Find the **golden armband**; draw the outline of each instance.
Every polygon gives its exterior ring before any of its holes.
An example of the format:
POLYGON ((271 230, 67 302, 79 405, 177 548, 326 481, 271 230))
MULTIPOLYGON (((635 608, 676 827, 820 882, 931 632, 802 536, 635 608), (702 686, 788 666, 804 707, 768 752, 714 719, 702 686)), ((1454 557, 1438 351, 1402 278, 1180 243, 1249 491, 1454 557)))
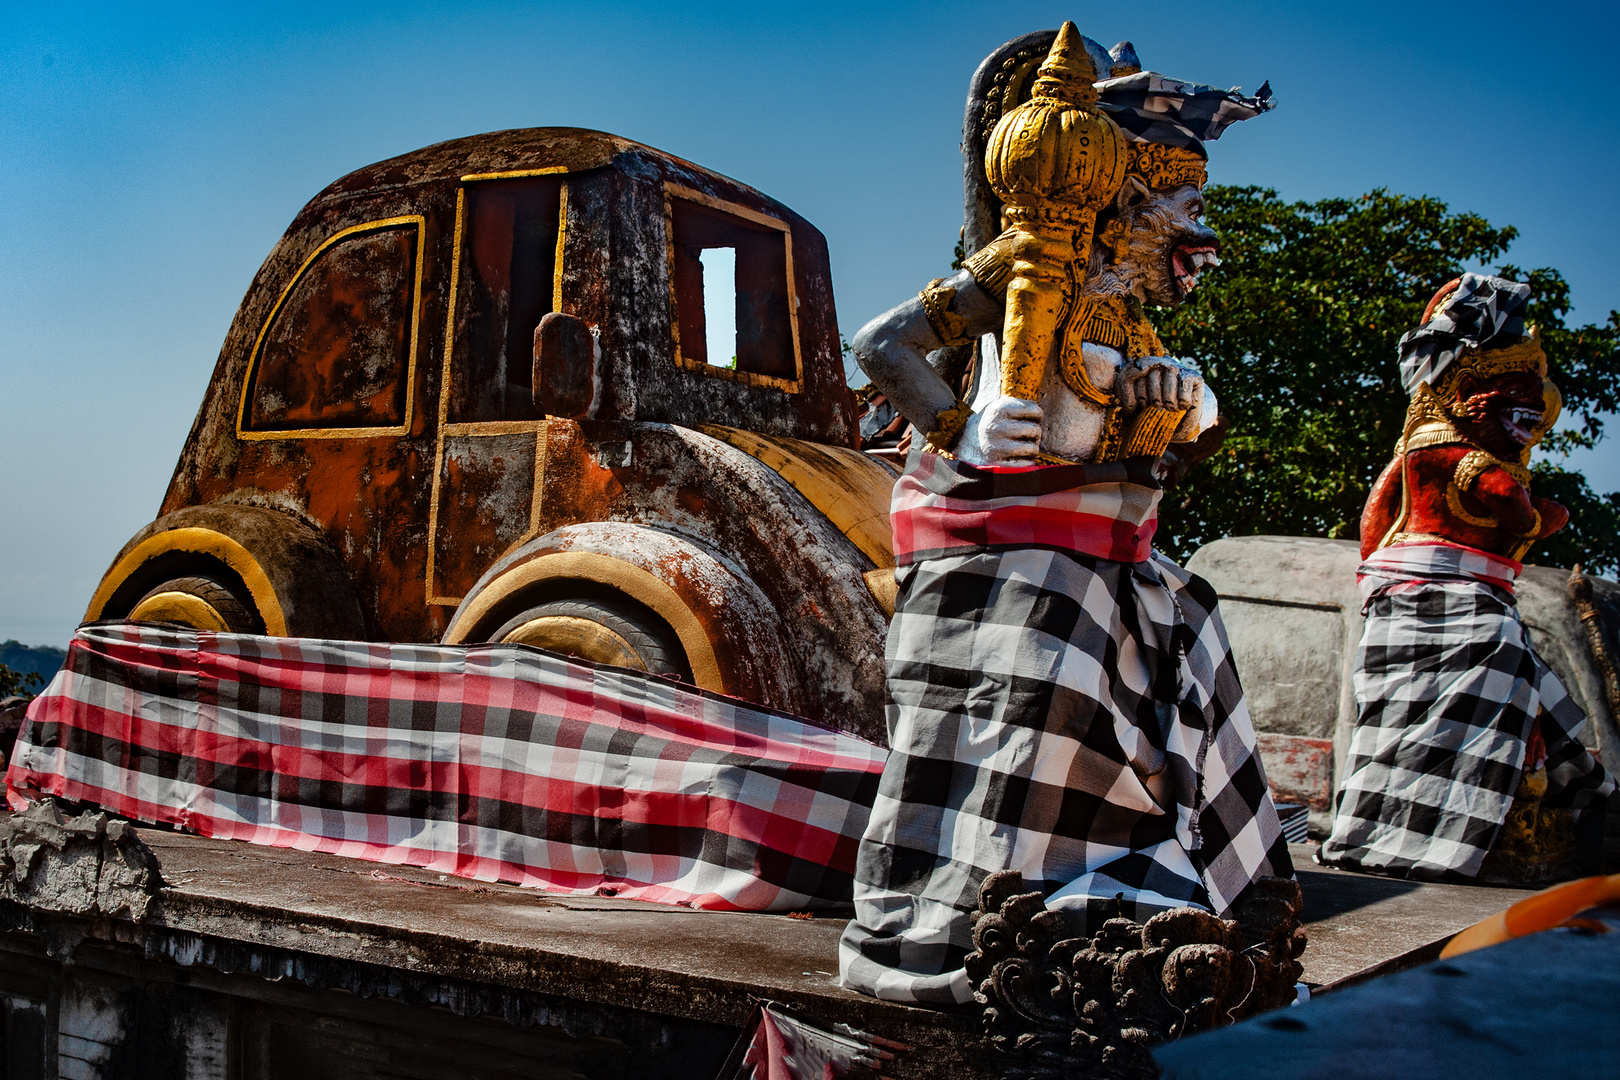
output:
POLYGON ((938 414, 936 421, 938 425, 936 430, 926 435, 924 448, 925 452, 947 457, 955 457, 949 451, 949 447, 958 439, 972 413, 971 407, 965 402, 958 399, 954 405, 938 414))
POLYGON ((967 320, 949 308, 956 295, 956 290, 944 284, 944 279, 935 279, 918 294, 927 319, 943 347, 961 345, 974 340, 974 335, 967 332, 967 320))
POLYGON ((1013 272, 1013 259, 1012 252, 1014 236, 1010 233, 1004 233, 993 241, 977 251, 964 262, 963 266, 973 278, 976 284, 988 295, 998 300, 1004 300, 1013 272))
POLYGON ((1481 450, 1473 450, 1465 454, 1458 462, 1454 470, 1453 485, 1461 491, 1468 491, 1483 473, 1493 466, 1500 464, 1495 457, 1481 450))

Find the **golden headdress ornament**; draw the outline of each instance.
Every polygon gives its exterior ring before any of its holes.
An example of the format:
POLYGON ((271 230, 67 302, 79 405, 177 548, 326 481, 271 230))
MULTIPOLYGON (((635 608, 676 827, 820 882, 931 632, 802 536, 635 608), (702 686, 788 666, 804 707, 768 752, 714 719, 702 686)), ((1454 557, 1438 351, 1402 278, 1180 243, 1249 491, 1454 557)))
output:
POLYGON ((1130 144, 1131 154, 1129 172, 1139 178, 1149 189, 1165 189, 1189 184, 1202 190, 1207 180, 1207 163, 1205 157, 1197 152, 1168 144, 1148 142, 1134 142, 1130 144))
POLYGON ((985 157, 985 170, 990 186, 1006 206, 1009 220, 1041 220, 1089 230, 1096 212, 1111 201, 1123 181, 1128 144, 1124 133, 1097 106, 1096 71, 1074 24, 1066 21, 1039 69, 1032 98, 1001 117, 991 134, 985 157))

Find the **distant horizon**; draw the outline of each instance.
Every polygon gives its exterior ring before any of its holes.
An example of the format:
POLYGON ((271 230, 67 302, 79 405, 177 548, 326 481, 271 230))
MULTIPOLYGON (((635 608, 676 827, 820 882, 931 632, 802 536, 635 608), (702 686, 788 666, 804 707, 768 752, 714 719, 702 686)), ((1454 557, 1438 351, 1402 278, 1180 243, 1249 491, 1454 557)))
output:
MULTIPOLYGON (((446 139, 503 128, 562 125, 611 130, 737 178, 792 207, 824 232, 831 252, 840 326, 845 335, 948 270, 961 221, 959 135, 966 84, 979 60, 1007 39, 1069 19, 1105 45, 1129 38, 1148 68, 1186 80, 1275 90, 1277 110, 1234 127, 1211 147, 1211 183, 1269 186, 1290 202, 1357 196, 1375 188, 1435 198, 1521 232, 1505 261, 1560 269, 1572 287, 1571 324, 1605 322, 1620 305, 1620 284, 1609 268, 1620 230, 1598 179, 1620 175, 1620 122, 1598 93, 1616 72, 1617 5, 1476 3, 1463 11, 1389 2, 1333 7, 1259 0, 1160 13, 1037 2, 1011 8, 971 4, 831 5, 778 10, 740 4, 452 4, 256 5, 11 4, 0 48, 0 189, 11 212, 0 219, 0 384, 12 406, 1 429, 0 636, 63 646, 117 549, 154 517, 237 306, 272 246, 311 196, 348 171, 446 139)), ((1620 487, 1620 427, 1596 449, 1566 459, 1601 493, 1620 487)))

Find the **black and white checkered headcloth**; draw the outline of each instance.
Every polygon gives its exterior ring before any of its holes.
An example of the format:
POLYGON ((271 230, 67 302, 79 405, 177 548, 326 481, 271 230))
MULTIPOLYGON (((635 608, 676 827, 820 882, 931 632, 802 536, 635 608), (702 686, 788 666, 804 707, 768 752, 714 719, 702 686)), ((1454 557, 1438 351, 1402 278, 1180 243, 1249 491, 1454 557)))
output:
POLYGON ((1458 356, 1470 348, 1481 349, 1516 343, 1524 334, 1524 310, 1532 291, 1529 285, 1500 278, 1468 273, 1462 276, 1460 285, 1425 324, 1403 335, 1398 345, 1402 385, 1410 395, 1420 384, 1434 384, 1458 356))
POLYGON ((1268 81, 1253 98, 1236 91, 1173 79, 1149 70, 1098 82, 1099 105, 1134 141, 1166 144, 1204 154, 1203 141, 1216 139, 1232 123, 1257 116, 1275 107, 1268 81))

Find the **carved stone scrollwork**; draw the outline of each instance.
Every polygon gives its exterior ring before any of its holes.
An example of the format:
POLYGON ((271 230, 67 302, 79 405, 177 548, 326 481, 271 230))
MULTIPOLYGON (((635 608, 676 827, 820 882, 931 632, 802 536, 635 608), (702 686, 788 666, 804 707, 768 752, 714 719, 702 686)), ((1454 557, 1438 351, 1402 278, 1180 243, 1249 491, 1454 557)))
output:
POLYGON ((1084 936, 1084 913, 1046 908, 1041 892, 1026 892, 1021 874, 1006 871, 988 877, 982 886, 974 926, 974 948, 965 965, 984 1010, 984 1028, 993 1046, 1015 1059, 1007 1074, 1016 1078, 1081 1077, 1114 1080, 1148 1080, 1158 1075, 1149 1047, 1289 1004, 1302 970, 1297 960, 1307 941, 1299 922, 1303 902, 1297 882, 1272 878, 1258 881, 1230 921, 1192 907, 1163 912, 1142 925, 1120 917, 1108 920, 1097 934, 1084 936))

